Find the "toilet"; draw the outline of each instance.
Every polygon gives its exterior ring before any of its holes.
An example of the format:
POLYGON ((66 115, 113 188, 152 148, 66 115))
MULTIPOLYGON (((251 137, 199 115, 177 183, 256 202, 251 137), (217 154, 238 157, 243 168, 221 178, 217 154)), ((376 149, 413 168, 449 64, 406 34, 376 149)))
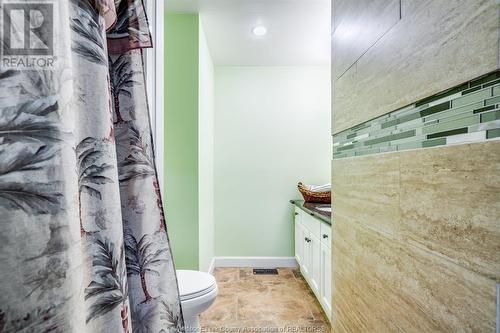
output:
POLYGON ((199 320, 199 315, 208 309, 213 303, 218 293, 218 288, 215 278, 211 274, 203 272, 191 270, 176 270, 181 303, 186 330, 188 332, 199 331, 200 327, 199 320))

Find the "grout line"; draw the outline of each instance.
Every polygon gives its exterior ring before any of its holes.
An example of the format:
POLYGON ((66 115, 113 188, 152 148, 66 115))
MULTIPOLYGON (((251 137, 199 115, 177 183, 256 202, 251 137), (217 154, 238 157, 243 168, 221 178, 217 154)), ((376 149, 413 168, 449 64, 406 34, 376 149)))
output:
MULTIPOLYGON (((356 65, 356 72, 355 72, 357 75, 357 65, 360 59, 378 43, 388 32, 392 30, 392 28, 398 24, 399 20, 392 25, 378 38, 357 58, 356 59, 353 64, 350 65, 347 69, 342 72, 338 78, 331 77, 333 78, 331 79, 336 81, 340 79, 345 73, 355 65, 356 65)), ((400 13, 399 15, 401 20, 401 6, 400 8, 400 13)))
POLYGON ((239 300, 239 296, 237 292, 236 295, 236 305, 235 320, 238 321, 239 319, 238 320, 239 300))
POLYGON ((500 333, 500 283, 497 282, 496 287, 496 333, 500 333))
MULTIPOLYGON (((237 321, 239 320, 238 316, 239 308, 239 288, 238 290, 237 288, 238 292, 236 292, 236 307, 235 320, 237 321)), ((236 280, 237 283, 241 282, 240 278, 241 274, 241 268, 238 268, 238 272, 236 280)))

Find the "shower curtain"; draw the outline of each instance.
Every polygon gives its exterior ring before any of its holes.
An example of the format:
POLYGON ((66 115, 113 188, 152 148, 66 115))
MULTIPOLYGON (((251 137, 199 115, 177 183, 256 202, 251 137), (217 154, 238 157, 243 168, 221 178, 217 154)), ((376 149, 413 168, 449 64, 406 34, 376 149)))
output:
POLYGON ((0 332, 74 332, 79 333, 114 332, 183 332, 184 328, 174 267, 168 239, 154 157, 143 69, 142 48, 152 47, 143 0, 56 0, 52 1, 54 12, 54 41, 55 67, 50 69, 0 69, 0 332))

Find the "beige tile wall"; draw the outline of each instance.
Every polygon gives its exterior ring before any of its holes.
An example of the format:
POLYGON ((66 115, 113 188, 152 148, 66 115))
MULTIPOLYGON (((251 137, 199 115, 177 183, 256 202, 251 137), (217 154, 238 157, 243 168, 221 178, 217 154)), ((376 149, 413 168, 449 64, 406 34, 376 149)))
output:
POLYGON ((496 288, 495 281, 472 272, 419 248, 405 244, 370 230, 339 215, 336 219, 333 235, 333 263, 336 288, 333 297, 333 309, 332 332, 368 332, 372 333, 405 332, 495 332, 495 300, 496 288))
MULTIPOLYGON (((500 140, 488 142, 424 149, 334 160, 332 166, 333 208, 332 257, 333 263, 333 332, 495 332, 496 283, 500 281, 500 140)), ((332 0, 332 130, 334 134, 470 80, 499 68, 499 2, 494 0, 332 0)))
POLYGON ((499 4, 497 0, 355 0, 333 0, 332 71, 333 83, 332 110, 332 134, 336 133, 424 98, 494 70, 499 67, 499 35, 498 31, 499 11, 499 4))
POLYGON ((455 263, 477 273, 500 281, 500 141, 460 145, 440 148, 416 150, 400 154, 400 234, 403 241, 446 258, 455 263))
POLYGON ((487 142, 399 152, 336 160, 332 161, 332 180, 334 213, 332 238, 333 276, 333 332, 495 332, 496 280, 500 281, 500 140, 487 142))
POLYGON ((400 7, 399 0, 362 0, 358 1, 346 0, 334 0, 333 23, 333 45, 333 49, 337 51, 333 56, 334 60, 332 63, 333 77, 337 79, 350 67, 393 26, 400 20, 400 7))

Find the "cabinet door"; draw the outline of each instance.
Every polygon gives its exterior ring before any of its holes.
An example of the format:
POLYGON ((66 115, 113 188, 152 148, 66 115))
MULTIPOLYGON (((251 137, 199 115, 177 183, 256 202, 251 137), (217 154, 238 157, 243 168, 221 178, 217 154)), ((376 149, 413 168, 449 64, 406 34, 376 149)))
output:
POLYGON ((308 282, 310 274, 311 250, 310 252, 309 234, 308 230, 301 224, 299 224, 299 238, 297 241, 302 243, 299 247, 301 250, 301 259, 302 257, 300 268, 302 273, 304 277, 308 282))
POLYGON ((320 294, 321 270, 320 265, 321 267, 321 244, 319 238, 312 234, 310 234, 308 238, 309 239, 308 244, 310 253, 309 272, 309 280, 310 286, 318 298, 320 294))
POLYGON ((320 301, 329 319, 331 320, 331 316, 332 310, 331 306, 332 294, 332 282, 331 275, 332 277, 331 264, 331 249, 325 244, 321 244, 321 274, 320 297, 320 301))
POLYGON ((296 211, 295 212, 295 257, 300 268, 301 264, 302 266, 304 251, 304 241, 303 230, 300 218, 300 213, 296 211))
POLYGON ((295 206, 294 207, 294 216, 295 222, 302 222, 302 216, 304 212, 299 208, 295 206))

